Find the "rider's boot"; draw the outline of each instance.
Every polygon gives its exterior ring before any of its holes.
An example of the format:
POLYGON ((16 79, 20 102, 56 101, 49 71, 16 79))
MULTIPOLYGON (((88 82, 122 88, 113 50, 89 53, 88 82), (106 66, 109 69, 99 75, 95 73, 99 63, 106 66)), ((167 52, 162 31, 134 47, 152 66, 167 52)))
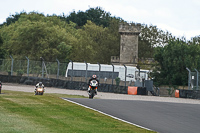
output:
POLYGON ((90 96, 90 88, 89 86, 87 91, 90 96))
POLYGON ((35 96, 36 94, 36 88, 34 92, 35 92, 35 96))

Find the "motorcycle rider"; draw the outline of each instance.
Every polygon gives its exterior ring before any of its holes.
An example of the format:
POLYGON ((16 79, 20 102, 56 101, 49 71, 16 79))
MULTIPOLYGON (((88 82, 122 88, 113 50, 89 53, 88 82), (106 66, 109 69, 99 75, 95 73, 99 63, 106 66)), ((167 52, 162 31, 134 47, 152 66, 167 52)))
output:
MULTIPOLYGON (((96 80, 98 83, 98 87, 99 85, 99 80, 98 80, 96 75, 91 75, 93 76, 89 79, 88 84, 89 85, 91 84, 89 83, 93 80, 96 80)), ((90 93, 90 85, 88 88, 88 92, 90 93)), ((95 89, 95 93, 97 96, 97 89, 95 89)))
POLYGON ((36 84, 35 92, 36 92, 37 88, 40 87, 44 89, 44 84, 43 86, 42 82, 40 82, 36 84))

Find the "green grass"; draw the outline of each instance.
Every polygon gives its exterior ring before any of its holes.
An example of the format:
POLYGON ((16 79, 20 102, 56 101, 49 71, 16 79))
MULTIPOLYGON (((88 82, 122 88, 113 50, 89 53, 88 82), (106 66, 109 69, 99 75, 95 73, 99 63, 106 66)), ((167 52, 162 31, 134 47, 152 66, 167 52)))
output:
POLYGON ((69 97, 79 98, 82 96, 73 96, 61 94, 48 94, 46 93, 42 96, 36 96, 32 93, 24 92, 6 91, 5 89, 0 96, 0 132, 5 133, 123 133, 121 132, 130 133, 147 133, 151 132, 120 121, 114 119, 94 111, 74 104, 61 99, 60 97, 69 97))

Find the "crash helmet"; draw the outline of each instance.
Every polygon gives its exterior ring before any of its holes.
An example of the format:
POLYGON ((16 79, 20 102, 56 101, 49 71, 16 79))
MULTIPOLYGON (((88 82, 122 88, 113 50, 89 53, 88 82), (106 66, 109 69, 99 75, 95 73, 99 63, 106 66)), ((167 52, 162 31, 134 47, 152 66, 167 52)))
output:
POLYGON ((42 82, 39 82, 39 86, 42 86, 42 82))
POLYGON ((96 75, 92 75, 92 78, 97 78, 97 76, 96 75))

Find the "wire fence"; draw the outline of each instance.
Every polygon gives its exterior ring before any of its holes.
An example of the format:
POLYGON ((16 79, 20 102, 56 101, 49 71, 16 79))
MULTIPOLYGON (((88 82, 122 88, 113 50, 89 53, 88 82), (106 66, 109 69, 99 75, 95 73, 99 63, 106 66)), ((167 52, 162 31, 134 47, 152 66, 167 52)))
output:
POLYGON ((8 75, 15 76, 13 75, 22 76, 40 77, 45 78, 51 78, 64 79, 68 63, 52 62, 39 61, 29 60, 23 60, 5 59, 0 59, 0 74, 4 75, 8 75))
POLYGON ((189 73, 188 74, 188 90, 200 90, 200 75, 198 71, 198 70, 195 69, 195 71, 191 71, 190 69, 186 68, 187 69, 189 73))
MULTIPOLYGON (((112 72, 98 71, 93 71, 92 73, 89 71, 83 71, 85 72, 79 71, 79 72, 74 70, 73 73, 73 75, 71 76, 66 77, 66 72, 68 65, 68 63, 60 63, 58 60, 54 62, 49 62, 42 60, 41 61, 29 60, 26 56, 27 60, 17 60, 12 58, 12 56, 11 55, 11 59, 0 59, 0 74, 2 75, 19 76, 34 77, 43 78, 47 78, 60 79, 68 81, 76 81, 85 82, 87 83, 90 77, 94 74, 98 75, 100 83, 107 84, 118 85, 116 84, 123 86, 134 85, 134 82, 126 81, 118 81, 117 82, 115 73, 114 71, 113 75, 112 77, 112 72), (78 75, 77 77, 76 73, 80 73, 78 75)), ((70 75, 70 70, 69 73, 70 75)))
MULTIPOLYGON (((66 76, 66 72, 68 65, 68 63, 60 63, 59 60, 58 60, 54 62, 47 62, 43 60, 40 61, 30 60, 27 57, 27 60, 15 60, 12 58, 10 59, 0 59, 0 73, 1 75, 20 76, 34 77, 43 78, 47 78, 60 79, 70 81, 76 81, 87 82, 91 76, 94 73, 100 77, 100 83, 111 84, 116 85, 116 76, 106 76, 105 78, 105 75, 113 75, 109 73, 102 71, 97 71, 92 73, 85 71, 73 71, 73 76, 64 77, 66 76), (82 75, 80 76, 76 76, 77 74, 75 73, 80 73, 77 75, 82 75)), ((188 71, 188 89, 191 90, 200 90, 200 76, 199 72, 195 69, 195 71, 190 71, 190 69, 186 68, 188 71)), ((129 85, 134 85, 134 82, 122 81, 118 84, 124 86, 129 85)), ((69 73, 70 75, 70 70, 69 73)))

